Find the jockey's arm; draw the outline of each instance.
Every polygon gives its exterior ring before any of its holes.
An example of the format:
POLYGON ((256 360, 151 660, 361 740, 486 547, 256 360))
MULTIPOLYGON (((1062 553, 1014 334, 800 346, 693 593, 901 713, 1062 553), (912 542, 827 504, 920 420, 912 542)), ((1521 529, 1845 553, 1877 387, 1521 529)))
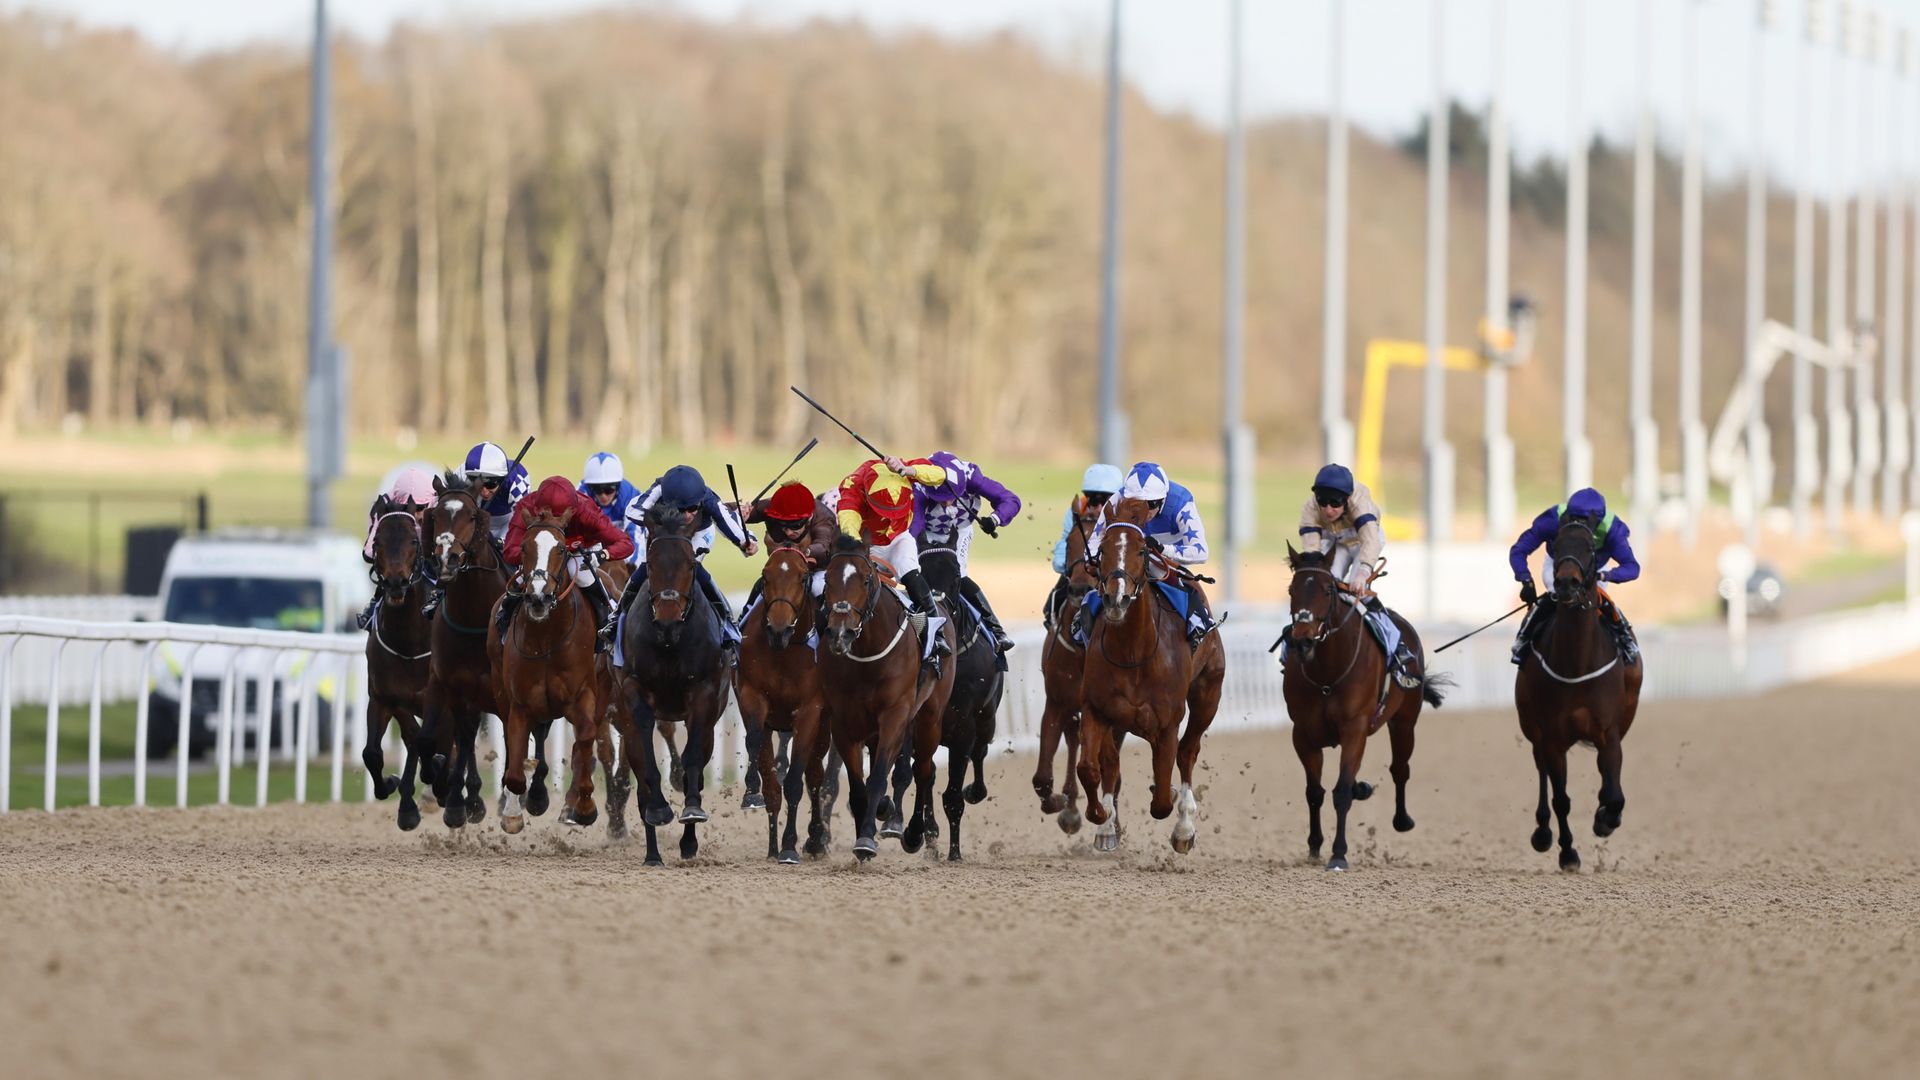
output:
POLYGON ((1021 500, 1015 493, 976 468, 967 485, 967 493, 984 499, 990 503, 992 516, 997 523, 1004 524, 1010 523, 1017 518, 1022 506, 1021 500))
POLYGON ((1534 580, 1528 560, 1532 553, 1551 539, 1557 527, 1557 518, 1551 508, 1537 517, 1512 545, 1509 555, 1511 568, 1516 581, 1524 583, 1534 580))
POLYGON ((1615 584, 1631 582, 1640 575, 1640 566, 1629 542, 1629 529, 1623 521, 1616 518, 1600 551, 1601 558, 1610 560, 1615 564, 1602 571, 1601 576, 1604 581, 1615 584))
POLYGON ((1196 506, 1190 501, 1180 508, 1175 517, 1176 532, 1163 542, 1163 551, 1171 561, 1184 565, 1197 565, 1207 562, 1210 554, 1203 523, 1196 506))
POLYGON ((918 485, 936 487, 947 482, 947 474, 943 469, 928 462, 901 462, 899 468, 892 471, 918 485))
POLYGON ((1304 505, 1300 517, 1298 532, 1301 538, 1303 553, 1324 553, 1329 545, 1316 501, 1310 498, 1304 505))
POLYGON ((749 542, 745 529, 731 507, 721 501, 716 493, 709 489, 702 500, 701 507, 724 536, 737 547, 745 551, 749 542))
POLYGON ((597 514, 575 519, 574 524, 585 544, 603 549, 605 558, 610 561, 624 561, 634 555, 637 549, 633 539, 626 530, 615 525, 602 514, 597 514))

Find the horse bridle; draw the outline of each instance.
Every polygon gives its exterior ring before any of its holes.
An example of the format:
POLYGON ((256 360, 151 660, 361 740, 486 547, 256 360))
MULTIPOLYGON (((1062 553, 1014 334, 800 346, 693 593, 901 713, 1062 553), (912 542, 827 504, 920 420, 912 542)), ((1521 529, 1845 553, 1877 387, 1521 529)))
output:
MULTIPOLYGON (((1309 651, 1324 643, 1343 630, 1354 615, 1358 603, 1342 604, 1342 594, 1352 595, 1352 588, 1330 571, 1319 567, 1307 567, 1294 570, 1294 575, 1318 575, 1327 577, 1333 582, 1328 605, 1345 607, 1337 620, 1330 613, 1321 619, 1322 627, 1319 633, 1309 638, 1293 638, 1294 643, 1309 651)), ((1324 684, 1316 681, 1306 673, 1305 664, 1300 667, 1299 673, 1306 682, 1320 691, 1323 697, 1330 695, 1332 688, 1345 680, 1357 664, 1362 649, 1357 642, 1346 666, 1338 676, 1324 684)), ((1295 612, 1289 626, 1289 632, 1300 625, 1311 620, 1312 612, 1301 610, 1295 612)))
MULTIPOLYGON (((497 565, 493 567, 482 567, 479 561, 479 553, 475 549, 475 541, 481 541, 482 531, 478 524, 480 504, 468 491, 449 491, 442 494, 434 507, 429 509, 429 519, 433 509, 444 507, 448 499, 464 500, 470 504, 474 512, 475 519, 474 534, 464 543, 459 545, 458 550, 464 557, 450 576, 455 579, 473 569, 502 569, 497 565)), ((442 560, 455 546, 455 539, 451 529, 437 533, 434 538, 435 551, 441 553, 442 560)), ((483 542, 483 546, 490 549, 491 545, 483 542)), ((436 582, 444 586, 447 582, 436 582)))
MULTIPOLYGON (((1147 535, 1143 528, 1130 522, 1109 522, 1106 530, 1125 529, 1130 530, 1139 535, 1142 541, 1143 572, 1137 576, 1126 570, 1124 554, 1120 567, 1099 576, 1097 582, 1103 592, 1106 583, 1117 578, 1125 582, 1131 588, 1114 602, 1130 604, 1144 592, 1148 578, 1147 563, 1147 535)), ((1105 539, 1103 535, 1102 542, 1103 554, 1105 539)))
POLYGON ((380 573, 377 538, 380 525, 390 518, 404 517, 410 520, 414 527, 416 543, 420 541, 421 525, 411 509, 387 510, 375 519, 372 530, 376 537, 375 562, 368 569, 368 577, 377 589, 397 588, 404 591, 412 588, 426 577, 424 544, 411 562, 411 573, 396 585, 380 573))
MULTIPOLYGON (((650 613, 657 628, 666 628, 686 623, 691 619, 693 606, 690 597, 679 618, 670 622, 662 622, 657 615, 657 603, 682 599, 682 594, 677 590, 669 588, 651 592, 648 600, 650 613)), ((696 548, 691 538, 674 534, 664 534, 651 537, 647 546, 647 556, 649 563, 655 545, 667 541, 677 541, 687 546, 690 560, 696 560, 696 548)), ((649 585, 653 584, 649 574, 649 585)), ((694 573, 697 582, 697 569, 694 573)))
MULTIPOLYGON (((528 527, 523 545, 531 540, 536 533, 545 532, 554 534, 559 540, 557 547, 564 559, 568 554, 564 529, 551 523, 542 523, 528 527)), ((563 570, 560 576, 562 580, 551 594, 551 601, 555 607, 566 598, 575 586, 574 575, 563 570)), ((554 575, 544 565, 524 574, 524 581, 529 588, 540 581, 552 585, 554 575)))
MULTIPOLYGON (((794 553, 801 561, 801 588, 803 593, 802 600, 797 603, 783 596, 772 595, 770 591, 763 591, 764 600, 769 610, 775 603, 784 604, 793 610, 796 624, 803 622, 803 605, 811 590, 808 582, 809 572, 804 549, 796 545, 778 545, 770 547, 765 567, 771 568, 775 556, 782 551, 794 553)), ((770 636, 773 632, 770 622, 767 628, 770 636)))
MULTIPOLYGON (((1565 605, 1578 610, 1590 610, 1596 605, 1595 592, 1595 575, 1592 569, 1595 535, 1593 526, 1584 518, 1568 518, 1561 527, 1562 532, 1570 528, 1578 528, 1587 538, 1580 549, 1588 554, 1585 562, 1573 554, 1555 555, 1549 582, 1550 587, 1557 581, 1558 571, 1563 564, 1572 564, 1579 573, 1580 598, 1578 602, 1565 605)), ((1556 533, 1555 544, 1560 542, 1556 533)))
MULTIPOLYGON (((870 555, 861 552, 849 551, 835 554, 828 564, 829 579, 833 563, 842 558, 857 560, 866 566, 863 583, 867 596, 866 602, 851 630, 851 639, 857 642, 864 632, 865 626, 871 619, 877 607, 881 590, 878 584, 879 572, 876 564, 870 555)), ((834 602, 829 608, 829 614, 847 614, 853 611, 852 605, 844 600, 834 602)))

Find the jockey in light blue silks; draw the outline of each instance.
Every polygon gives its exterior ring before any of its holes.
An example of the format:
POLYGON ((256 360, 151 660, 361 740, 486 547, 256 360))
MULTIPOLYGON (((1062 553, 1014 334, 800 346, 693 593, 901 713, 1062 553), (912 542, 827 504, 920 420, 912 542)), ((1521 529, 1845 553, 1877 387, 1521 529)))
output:
MULTIPOLYGON (((1052 550, 1051 565, 1058 578, 1045 606, 1044 621, 1048 629, 1052 628, 1055 614, 1067 598, 1070 582, 1068 559, 1069 541, 1077 527, 1077 521, 1091 507, 1104 507, 1122 485, 1122 474, 1119 468, 1110 464, 1096 463, 1088 467, 1084 473, 1079 494, 1073 497, 1064 513, 1061 532, 1052 550)), ((1089 557, 1092 556, 1089 537, 1089 557)))
POLYGON ((1354 590, 1354 596, 1362 603, 1367 624, 1387 654, 1389 670, 1396 682, 1405 689, 1417 689, 1422 685, 1411 655, 1394 620, 1370 586, 1386 544, 1379 511, 1367 486, 1357 483, 1346 467, 1330 463, 1319 470, 1313 482, 1311 498, 1302 506, 1299 529, 1304 550, 1329 555, 1329 570, 1334 577, 1354 590))
POLYGON ((623 464, 618 456, 604 451, 593 454, 586 461, 578 490, 591 498, 610 522, 623 531, 638 545, 642 542, 640 528, 627 520, 627 510, 632 503, 641 496, 641 491, 624 477, 623 464))
MULTIPOLYGON (((1170 481, 1164 469, 1151 461, 1136 463, 1123 477, 1119 490, 1103 510, 1090 538, 1089 554, 1098 552, 1108 523, 1107 514, 1119 499, 1143 500, 1151 505, 1155 514, 1142 529, 1156 557, 1147 559, 1148 575, 1157 584, 1173 576, 1187 598, 1187 634, 1190 646, 1196 649, 1203 638, 1215 628, 1205 595, 1189 575, 1174 575, 1166 564, 1186 567, 1205 563, 1210 555, 1203 524, 1190 490, 1170 481)), ((1084 637, 1101 605, 1099 591, 1090 591, 1081 611, 1080 631, 1084 637)))

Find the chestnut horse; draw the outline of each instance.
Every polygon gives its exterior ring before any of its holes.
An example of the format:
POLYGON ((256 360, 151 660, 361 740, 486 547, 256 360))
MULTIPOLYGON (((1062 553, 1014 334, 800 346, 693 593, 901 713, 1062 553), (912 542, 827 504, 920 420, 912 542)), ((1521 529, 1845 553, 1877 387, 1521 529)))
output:
POLYGON ((644 590, 631 606, 621 630, 624 692, 633 720, 622 736, 643 779, 642 821, 650 828, 672 823, 674 814, 663 793, 652 732, 660 721, 678 722, 686 727, 686 747, 683 756, 685 798, 679 821, 685 826, 679 850, 686 860, 698 853, 697 825, 709 819, 702 805, 705 767, 713 751, 716 724, 725 708, 730 684, 719 614, 695 580, 696 553, 689 527, 664 513, 650 516, 645 554, 648 575, 644 590))
MULTIPOLYGON (((1388 677, 1385 653, 1365 626, 1364 596, 1331 572, 1326 554, 1297 552, 1288 544, 1288 560, 1293 573, 1289 588, 1291 619, 1284 637, 1288 645, 1282 688, 1292 723, 1292 741, 1306 775, 1310 854, 1318 858, 1324 837, 1321 826, 1323 749, 1340 750, 1339 773, 1333 792, 1337 826, 1328 871, 1348 870, 1346 828, 1351 802, 1370 798, 1374 788, 1357 778, 1367 740, 1384 723, 1390 731, 1392 758, 1389 771, 1396 785, 1395 831, 1406 832, 1416 825, 1406 809, 1406 791, 1415 741, 1414 728, 1424 703, 1440 707, 1448 678, 1424 675, 1420 690, 1405 690, 1388 677)), ((1423 673, 1426 669, 1423 648, 1412 626, 1396 612, 1390 614, 1423 673)))
POLYGON ((1207 635, 1196 649, 1190 647, 1182 618, 1159 597, 1146 595, 1156 590, 1144 524, 1153 517, 1153 506, 1144 500, 1122 499, 1110 505, 1097 561, 1102 610, 1089 631, 1082 688, 1082 757, 1077 770, 1088 797, 1087 818, 1099 826, 1095 849, 1110 852, 1118 847, 1117 797, 1120 785, 1119 749, 1127 733, 1143 738, 1152 746, 1154 779, 1150 809, 1155 820, 1178 812, 1170 842, 1177 853, 1190 852, 1197 833, 1197 801, 1191 786, 1201 740, 1217 711, 1224 675, 1224 648, 1217 633, 1207 635), (1171 782, 1176 757, 1181 780, 1177 793, 1171 782), (1183 711, 1188 716, 1184 734, 1180 726, 1183 711))
POLYGON ((524 826, 521 799, 529 791, 525 770, 529 729, 564 717, 572 727, 573 740, 570 758, 573 774, 560 818, 561 823, 586 827, 598 819, 592 773, 606 706, 602 694, 607 690, 596 662, 595 637, 598 628, 591 603, 575 585, 565 530, 574 513, 570 508, 557 516, 543 510, 528 519, 516 581, 523 598, 504 634, 488 633, 487 644, 496 701, 502 708, 505 749, 501 827, 506 833, 519 833, 524 826))
MULTIPOLYGON (((956 663, 942 663, 938 678, 926 677, 905 601, 882 581, 880 565, 857 539, 842 536, 826 567, 823 602, 828 612, 819 666, 834 743, 848 772, 848 806, 857 831, 852 850, 860 863, 878 854, 876 819, 893 765, 904 750, 911 729, 917 800, 912 816, 899 833, 903 850, 912 853, 921 848, 932 813, 930 796, 942 717, 953 689, 956 663), (871 751, 870 775, 863 777, 862 749, 871 751)), ((950 649, 955 642, 950 618, 939 629, 950 649)))
POLYGON ((381 496, 375 501, 372 543, 374 559, 370 573, 382 600, 366 644, 368 700, 366 714, 367 737, 362 756, 378 797, 383 800, 398 791, 401 796, 396 821, 402 830, 413 831, 421 822, 421 811, 415 800, 415 779, 421 747, 418 742, 430 664, 430 626, 421 609, 427 591, 422 564, 421 525, 414 512, 381 496), (383 741, 390 721, 398 723, 406 759, 398 778, 384 775, 383 741))
POLYGON ((1514 688, 1520 728, 1531 745, 1539 782, 1536 828, 1530 840, 1535 851, 1546 852, 1554 841, 1549 826, 1549 784, 1559 828, 1560 869, 1577 870, 1580 863, 1568 821, 1571 804, 1567 791, 1567 752, 1576 741, 1596 748, 1601 782, 1593 834, 1605 838, 1620 826, 1625 801, 1620 779, 1623 740, 1635 717, 1644 672, 1643 663, 1626 664, 1601 618, 1598 583, 1594 572, 1595 538, 1591 522, 1565 516, 1551 546, 1553 611, 1522 661, 1514 688))
MULTIPOLYGON (((424 532, 428 546, 427 563, 444 593, 432 622, 429 676, 426 691, 423 745, 443 747, 432 760, 434 790, 443 807, 443 822, 449 829, 485 819, 476 744, 483 713, 501 714, 494 697, 487 640, 495 606, 507 587, 507 571, 490 534, 490 517, 467 478, 450 470, 434 481, 436 501, 428 510, 424 532), (467 797, 461 801, 456 790, 464 774, 467 797)), ((546 804, 529 799, 529 809, 543 813, 546 804)), ((535 779, 544 779, 545 761, 535 779)))
POLYGON ((1032 783, 1044 813, 1057 814, 1057 823, 1068 835, 1078 832, 1083 820, 1078 806, 1079 786, 1077 768, 1081 739, 1081 686, 1085 668, 1085 651, 1072 637, 1085 595, 1097 587, 1087 546, 1100 512, 1100 504, 1082 505, 1067 536, 1066 585, 1056 598, 1050 594, 1048 620, 1051 630, 1042 647, 1041 663, 1045 692, 1045 703, 1041 720, 1039 756, 1032 783), (1053 759, 1063 739, 1066 746, 1065 791, 1057 794, 1053 791, 1053 759))
POLYGON ((807 640, 815 625, 818 606, 810 586, 812 572, 804 552, 794 547, 770 546, 761 576, 763 587, 760 600, 745 622, 733 690, 748 732, 748 747, 764 793, 768 825, 768 857, 784 864, 798 864, 797 817, 803 766, 810 805, 810 819, 805 852, 815 857, 826 854, 822 793, 829 736, 825 722, 818 664, 807 640), (784 836, 778 830, 782 793, 771 733, 788 733, 793 739, 791 757, 783 780, 788 811, 784 836))

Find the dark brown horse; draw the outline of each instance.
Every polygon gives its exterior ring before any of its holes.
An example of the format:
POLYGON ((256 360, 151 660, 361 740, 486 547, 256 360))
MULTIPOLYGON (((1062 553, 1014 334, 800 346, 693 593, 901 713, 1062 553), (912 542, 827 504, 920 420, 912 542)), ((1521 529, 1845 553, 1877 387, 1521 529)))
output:
MULTIPOLYGON (((824 599, 828 615, 819 666, 834 743, 848 773, 848 805, 857 830, 853 848, 857 861, 864 862, 878 853, 876 820, 892 768, 911 736, 917 796, 913 813, 899 834, 903 850, 914 853, 922 846, 931 817, 931 790, 942 717, 953 688, 955 663, 943 663, 938 678, 926 677, 905 601, 884 583, 879 566, 860 542, 844 536, 826 567, 824 599), (863 749, 871 752, 870 774, 863 777, 863 749)), ((956 641, 950 618, 939 629, 950 649, 956 641)))
POLYGON ((366 714, 367 738, 362 760, 374 782, 376 796, 384 800, 397 790, 401 796, 396 823, 408 832, 418 827, 422 814, 415 800, 415 779, 418 757, 426 748, 417 746, 430 666, 430 625, 421 612, 427 591, 422 564, 421 523, 412 510, 393 504, 383 495, 375 502, 372 542, 374 561, 370 572, 382 601, 366 644, 368 698, 366 714), (382 743, 390 721, 398 723, 405 752, 404 766, 398 778, 385 776, 382 743))
MULTIPOLYGON (((465 476, 450 471, 434 481, 436 501, 429 509, 423 531, 428 547, 427 562, 444 593, 432 623, 430 668, 425 700, 426 714, 422 737, 428 744, 447 748, 435 757, 432 780, 448 829, 485 819, 476 749, 477 736, 483 713, 503 714, 495 702, 487 640, 494 608, 507 586, 507 570, 490 534, 490 518, 465 476), (464 775, 467 798, 458 798, 457 786, 464 775)), ((535 815, 545 811, 545 785, 537 783, 526 803, 535 815)))
POLYGON ((1086 504, 1075 514, 1075 526, 1067 534, 1066 586, 1049 597, 1048 623, 1052 629, 1042 647, 1041 664, 1045 690, 1045 703, 1041 720, 1039 755, 1032 786, 1040 798, 1043 813, 1057 814, 1057 823, 1068 835, 1078 832, 1083 820, 1078 806, 1079 784, 1077 769, 1081 738, 1081 686, 1086 664, 1084 650, 1072 637, 1085 595, 1097 586, 1086 547, 1100 512, 1100 504, 1086 504), (1066 746, 1065 791, 1056 794, 1053 789, 1053 759, 1063 739, 1066 746))
POLYGON ((1566 516, 1552 544, 1552 610, 1541 614, 1551 617, 1523 657, 1514 689, 1520 728, 1531 744, 1539 782, 1536 829, 1530 838, 1535 851, 1547 852, 1554 838, 1549 826, 1549 784, 1552 790, 1552 808, 1558 820, 1561 870, 1577 870, 1580 862, 1568 821, 1572 801, 1567 793, 1567 752, 1577 741, 1597 749, 1601 785, 1593 829, 1596 836, 1607 837, 1620 826, 1625 800, 1620 781, 1623 740, 1635 717, 1644 671, 1642 663, 1626 663, 1602 621, 1598 583, 1594 569, 1595 539, 1591 522, 1566 516))
MULTIPOLYGON (((965 805, 982 803, 988 796, 983 764, 997 731, 997 714, 1005 691, 1004 663, 991 635, 960 596, 961 569, 955 545, 958 534, 944 543, 928 542, 921 552, 922 570, 934 591, 945 598, 954 620, 956 647, 948 663, 953 669, 953 686, 941 720, 940 745, 947 750, 948 778, 940 799, 950 827, 948 861, 962 860, 960 831, 965 805), (966 782, 970 769, 975 780, 966 782)), ((916 755, 913 762, 917 776, 920 762, 916 755)), ((904 791, 895 791, 895 802, 899 802, 904 791)), ((928 828, 929 836, 938 836, 936 829, 928 828)))
POLYGON ((686 727, 686 748, 683 756, 685 799, 679 818, 684 827, 680 848, 683 859, 698 853, 697 825, 709 819, 702 805, 705 767, 713 752, 716 724, 726 705, 730 680, 719 614, 695 580, 696 553, 688 525, 663 514, 651 517, 645 557, 649 575, 641 594, 631 606, 621 631, 624 689, 631 714, 633 735, 622 734, 643 778, 642 821, 650 828, 670 823, 675 817, 662 792, 661 775, 651 734, 659 721, 674 721, 686 727))
POLYGON ((1217 633, 1205 636, 1197 649, 1190 648, 1182 618, 1156 595, 1144 524, 1154 515, 1150 503, 1128 498, 1113 504, 1099 547, 1097 566, 1102 608, 1089 633, 1082 687, 1082 757, 1077 770, 1088 797, 1087 817, 1099 827, 1095 847, 1110 852, 1118 847, 1117 795, 1120 787, 1119 749, 1126 734, 1138 735, 1152 746, 1154 779, 1150 809, 1155 820, 1179 812, 1170 840, 1176 852, 1190 852, 1197 833, 1197 800, 1191 786, 1201 740, 1217 711, 1224 675, 1224 648, 1217 633), (1178 792, 1171 783, 1176 757, 1180 775, 1178 792), (1183 712, 1188 719, 1183 734, 1180 724, 1183 712))
MULTIPOLYGON (((1283 691, 1292 723, 1292 741, 1306 775, 1306 799, 1309 810, 1309 851, 1317 859, 1324 839, 1321 826, 1323 750, 1339 749, 1341 762, 1333 793, 1337 827, 1328 871, 1347 870, 1346 826, 1351 803, 1371 797, 1373 786, 1357 778, 1367 740, 1383 723, 1389 728, 1392 751, 1390 771, 1397 791, 1393 828, 1404 833, 1416 825, 1406 810, 1406 791, 1415 740, 1415 726, 1423 705, 1441 706, 1446 679, 1426 676, 1419 690, 1405 690, 1387 676, 1386 654, 1365 626, 1364 597, 1330 571, 1326 554, 1296 552, 1289 544, 1291 622, 1288 626, 1283 691)), ((1396 613, 1390 615, 1423 673, 1425 668, 1424 650, 1412 626, 1396 613)))
POLYGON ((604 716, 603 681, 596 660, 595 635, 598 628, 591 602, 576 588, 565 532, 573 513, 570 509, 557 516, 543 510, 528 520, 516 582, 523 598, 504 635, 488 633, 487 644, 496 701, 501 707, 505 747, 501 828, 508 833, 519 833, 524 825, 520 798, 529 792, 525 768, 529 731, 564 717, 572 727, 573 741, 570 757, 573 773, 560 821, 584 827, 598 819, 592 774, 604 716))
POLYGON ((818 664, 806 638, 814 628, 818 606, 811 589, 812 571, 803 550, 770 544, 762 573, 761 599, 744 624, 738 668, 735 673, 735 695, 748 730, 748 748, 761 782, 768 822, 768 856, 784 864, 798 864, 797 816, 803 768, 811 810, 805 852, 816 857, 826 853, 822 794, 829 735, 825 722, 818 664), (790 763, 783 778, 788 812, 783 836, 778 830, 783 785, 776 772, 772 733, 790 733, 793 739, 790 763))

